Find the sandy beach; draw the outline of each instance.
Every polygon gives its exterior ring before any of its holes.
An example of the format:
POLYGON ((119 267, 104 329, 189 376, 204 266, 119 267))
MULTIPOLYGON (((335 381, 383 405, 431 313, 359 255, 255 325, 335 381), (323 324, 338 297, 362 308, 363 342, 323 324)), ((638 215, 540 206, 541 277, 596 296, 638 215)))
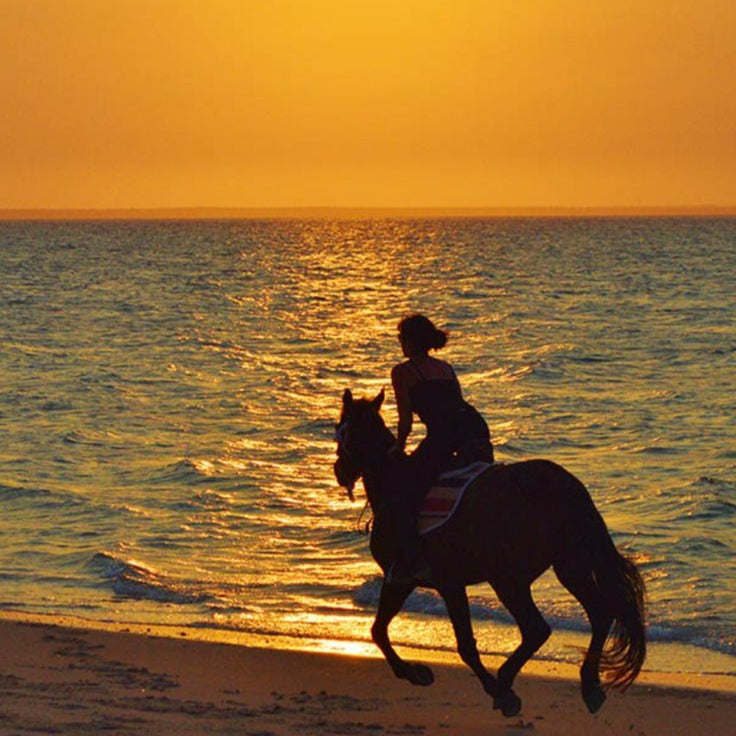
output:
POLYGON ((525 702, 521 716, 507 719, 491 709, 491 704, 471 674, 461 665, 432 663, 436 678, 434 686, 420 689, 394 679, 382 659, 276 649, 193 640, 185 630, 167 637, 129 631, 100 630, 5 618, 0 623, 3 656, 0 665, 0 734, 239 734, 243 736, 269 736, 293 734, 477 734, 510 736, 514 734, 633 734, 637 736, 720 734, 732 733, 736 717, 736 697, 727 678, 646 674, 625 694, 612 693, 600 713, 589 716, 579 696, 574 671, 537 663, 532 674, 521 673, 516 690, 525 702))

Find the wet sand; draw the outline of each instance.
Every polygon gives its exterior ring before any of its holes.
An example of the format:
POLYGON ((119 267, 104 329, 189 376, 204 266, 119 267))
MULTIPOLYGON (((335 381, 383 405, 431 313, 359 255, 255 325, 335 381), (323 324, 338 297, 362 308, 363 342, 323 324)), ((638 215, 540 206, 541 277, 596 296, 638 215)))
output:
POLYGON ((182 630, 174 638, 141 633, 92 629, 6 619, 0 621, 0 734, 238 734, 242 736, 267 736, 301 734, 427 734, 509 736, 516 734, 624 734, 632 736, 723 735, 735 732, 736 698, 731 678, 645 674, 626 694, 612 693, 600 712, 592 717, 581 701, 574 669, 536 663, 518 678, 516 690, 525 703, 520 717, 506 718, 496 711, 476 680, 463 665, 432 663, 436 683, 423 689, 395 679, 382 659, 263 648, 194 640, 182 630))

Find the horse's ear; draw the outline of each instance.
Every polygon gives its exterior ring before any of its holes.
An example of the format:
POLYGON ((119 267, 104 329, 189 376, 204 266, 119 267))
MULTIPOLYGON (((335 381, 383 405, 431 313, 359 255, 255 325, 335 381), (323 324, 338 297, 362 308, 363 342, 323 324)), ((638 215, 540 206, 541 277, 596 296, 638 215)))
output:
POLYGON ((385 391, 383 388, 378 395, 371 402, 375 410, 379 411, 385 397, 385 391))
POLYGON ((347 407, 353 403, 353 398, 352 393, 349 389, 345 389, 342 399, 343 401, 343 406, 347 407))

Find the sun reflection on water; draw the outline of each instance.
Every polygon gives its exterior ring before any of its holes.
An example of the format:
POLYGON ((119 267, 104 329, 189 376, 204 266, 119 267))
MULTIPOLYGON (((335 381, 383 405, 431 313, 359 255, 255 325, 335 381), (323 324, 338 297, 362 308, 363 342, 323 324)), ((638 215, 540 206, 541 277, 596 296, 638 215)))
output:
MULTIPOLYGON (((452 279, 453 266, 432 228, 417 229, 416 223, 387 221, 382 223, 300 223, 284 228, 280 247, 260 248, 250 242, 241 255, 241 277, 222 282, 228 310, 207 333, 203 322, 197 336, 200 348, 231 364, 219 376, 238 409, 229 416, 230 432, 219 431, 220 451, 195 462, 198 473, 226 488, 242 488, 243 481, 258 494, 247 494, 248 511, 241 511, 236 497, 225 523, 240 522, 270 535, 250 534, 240 550, 223 548, 237 570, 251 562, 261 581, 273 580, 282 590, 311 591, 304 605, 293 599, 270 626, 312 637, 324 630, 322 646, 363 653, 370 611, 344 612, 331 616, 315 602, 323 580, 348 595, 377 573, 364 537, 355 534, 358 509, 337 486, 331 468, 335 452, 333 432, 343 390, 348 387, 358 395, 372 395, 386 387, 388 398, 383 412, 390 428, 397 420, 390 389, 390 368, 402 358, 396 336, 397 321, 408 312, 425 311, 452 328, 454 335, 443 356, 459 363, 466 391, 486 406, 517 377, 492 363, 481 366, 472 357, 478 346, 477 337, 464 331, 465 307, 457 308, 457 292, 470 289, 452 279), (437 290, 437 273, 445 273, 444 288, 437 290)), ((513 439, 519 426, 517 417, 507 414, 495 430, 501 438, 513 439)), ((497 316, 486 316, 489 344, 497 338, 492 329, 497 316)), ((399 628, 410 639, 410 621, 399 628)))

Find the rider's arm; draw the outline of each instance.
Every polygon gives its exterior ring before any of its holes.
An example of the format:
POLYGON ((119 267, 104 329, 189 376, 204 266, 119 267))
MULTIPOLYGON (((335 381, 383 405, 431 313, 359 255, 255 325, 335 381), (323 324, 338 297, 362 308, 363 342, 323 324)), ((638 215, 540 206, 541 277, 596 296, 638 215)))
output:
POLYGON ((393 367, 391 376, 399 418, 398 425, 397 445, 399 449, 403 450, 412 428, 412 412, 407 383, 405 379, 405 375, 400 365, 393 367))

